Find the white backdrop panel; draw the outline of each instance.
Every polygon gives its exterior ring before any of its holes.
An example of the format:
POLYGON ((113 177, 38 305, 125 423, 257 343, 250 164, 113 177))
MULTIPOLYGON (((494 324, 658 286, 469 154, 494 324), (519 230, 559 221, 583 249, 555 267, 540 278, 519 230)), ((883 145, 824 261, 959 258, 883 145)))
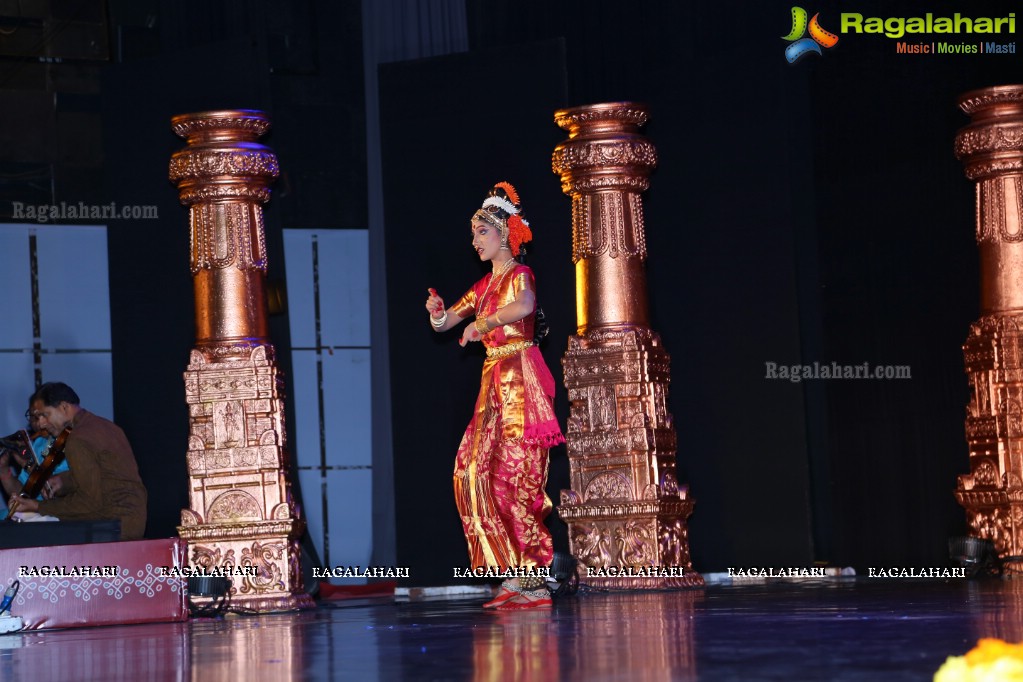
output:
POLYGON ((16 349, 31 348, 33 343, 32 323, 31 288, 29 240, 29 228, 19 225, 0 224, 0 293, 0 334, 0 349, 16 349))
POLYGON ((322 354, 323 368, 324 422, 326 438, 326 461, 329 466, 370 466, 372 461, 370 351, 366 349, 335 350, 333 354, 322 354))
POLYGON ((368 230, 335 230, 318 232, 320 291, 321 337, 324 346, 370 346, 369 314, 368 230))
POLYGON ((30 352, 22 353, 0 353, 0 374, 3 378, 3 389, 0 394, 0 436, 4 436, 26 427, 24 415, 28 406, 28 396, 33 393, 34 383, 33 357, 30 352))
POLYGON ((43 226, 37 230, 41 340, 44 348, 110 349, 111 343, 109 304, 109 289, 106 228, 89 226, 43 226))

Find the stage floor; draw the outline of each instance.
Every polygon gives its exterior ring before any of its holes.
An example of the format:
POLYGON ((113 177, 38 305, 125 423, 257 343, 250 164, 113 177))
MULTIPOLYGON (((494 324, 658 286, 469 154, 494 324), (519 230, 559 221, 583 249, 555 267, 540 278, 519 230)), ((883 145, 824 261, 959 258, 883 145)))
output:
POLYGON ((1023 641, 1023 580, 880 580, 833 578, 816 582, 773 582, 704 588, 673 592, 585 593, 557 601, 552 610, 518 613, 483 611, 475 600, 396 603, 390 600, 334 601, 307 612, 147 625, 103 627, 0 635, 0 680, 260 680, 691 680, 929 680, 948 655, 964 654, 981 636, 1023 641))

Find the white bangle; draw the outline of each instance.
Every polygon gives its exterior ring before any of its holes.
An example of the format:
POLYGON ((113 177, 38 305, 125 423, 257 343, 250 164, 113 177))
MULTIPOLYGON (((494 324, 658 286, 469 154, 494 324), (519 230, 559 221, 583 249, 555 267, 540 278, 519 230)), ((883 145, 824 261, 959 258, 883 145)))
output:
POLYGON ((434 328, 438 329, 444 325, 447 321, 448 315, 445 310, 443 314, 440 318, 435 318, 430 314, 430 321, 434 328))

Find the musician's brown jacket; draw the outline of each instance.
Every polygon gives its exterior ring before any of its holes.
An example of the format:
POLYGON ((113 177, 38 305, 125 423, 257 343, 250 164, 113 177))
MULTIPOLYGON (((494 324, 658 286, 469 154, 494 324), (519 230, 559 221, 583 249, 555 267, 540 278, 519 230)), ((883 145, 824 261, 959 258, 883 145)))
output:
POLYGON ((64 448, 70 471, 62 475, 64 486, 60 497, 39 502, 39 513, 54 516, 62 520, 87 520, 120 519, 122 540, 142 539, 145 530, 147 494, 139 476, 137 464, 130 445, 121 427, 81 408, 72 420, 72 431, 64 448))

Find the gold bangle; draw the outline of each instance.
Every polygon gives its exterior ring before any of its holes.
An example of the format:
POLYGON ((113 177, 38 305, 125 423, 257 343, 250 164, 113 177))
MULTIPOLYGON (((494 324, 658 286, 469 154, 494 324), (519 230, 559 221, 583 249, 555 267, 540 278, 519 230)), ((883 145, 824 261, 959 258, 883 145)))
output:
POLYGON ((490 330, 486 317, 481 317, 476 319, 475 326, 476 330, 482 335, 487 334, 490 330))
POLYGON ((495 311, 494 316, 497 323, 497 326, 503 326, 504 323, 501 320, 499 314, 499 309, 495 311))

